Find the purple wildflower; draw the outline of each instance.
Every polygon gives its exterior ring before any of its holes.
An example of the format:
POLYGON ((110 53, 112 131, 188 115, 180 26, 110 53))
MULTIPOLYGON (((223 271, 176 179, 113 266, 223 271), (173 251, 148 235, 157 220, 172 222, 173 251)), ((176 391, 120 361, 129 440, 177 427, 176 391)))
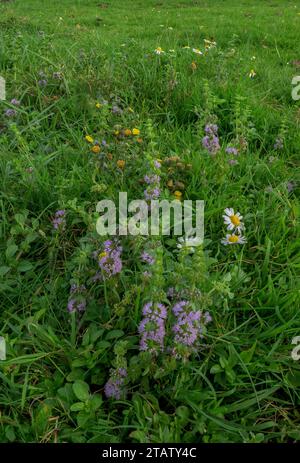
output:
POLYGON ((14 98, 9 102, 13 105, 16 106, 20 106, 20 101, 14 98))
POLYGON ((70 288, 70 296, 71 296, 68 301, 67 308, 67 309, 69 313, 76 312, 83 312, 86 308, 86 300, 84 296, 86 289, 85 285, 82 285, 72 284, 70 288))
POLYGON ((204 315, 200 310, 194 311, 191 307, 189 302, 185 300, 181 300, 175 304, 172 310, 176 318, 176 322, 172 329, 175 334, 175 342, 182 345, 190 347, 194 347, 197 342, 202 334, 203 326, 207 323, 211 321, 211 316, 207 311, 204 315))
POLYGON ((229 165, 233 165, 231 166, 236 165, 238 164, 238 161, 235 159, 232 159, 228 160, 229 165))
POLYGON ((153 184, 157 184, 155 183, 159 184, 160 182, 160 176, 156 175, 145 175, 144 178, 145 183, 149 184, 147 185, 153 184))
POLYGON ((148 253, 144 251, 141 255, 141 260, 145 263, 150 264, 148 265, 153 265, 155 261, 154 257, 152 256, 148 253))
POLYGON ((234 147, 227 147, 226 150, 225 150, 227 154, 238 155, 238 150, 234 147))
POLYGON ((161 163, 157 160, 154 161, 154 166, 158 169, 161 167, 161 163))
POLYGON ((118 400, 119 400, 124 392, 124 387, 125 379, 127 376, 127 370, 124 368, 119 368, 117 369, 112 371, 111 375, 104 387, 104 392, 107 398, 114 398, 118 400))
POLYGON ((77 312, 82 312, 85 310, 86 306, 86 301, 85 299, 81 300, 71 299, 68 301, 67 308, 68 312, 71 313, 76 311, 77 312))
POLYGON ((203 137, 202 142, 203 147, 208 150, 211 155, 215 155, 220 148, 219 139, 217 134, 218 130, 218 126, 215 124, 207 124, 205 128, 205 133, 207 134, 203 137))
POLYGON ((165 321, 167 317, 167 310, 165 306, 160 303, 149 302, 144 305, 142 313, 143 313, 143 318, 139 326, 139 332, 141 336, 140 345, 140 350, 149 352, 156 353, 164 348, 165 326, 165 321))
POLYGON ((55 230, 62 229, 64 229, 66 224, 65 217, 66 211, 64 210, 60 210, 56 211, 54 218, 52 221, 53 226, 55 230))
POLYGON ((207 124, 205 127, 205 133, 208 135, 217 135, 218 130, 218 126, 215 124, 207 124))
POLYGON ((119 107, 117 105, 113 105, 112 108, 112 110, 111 110, 113 114, 117 114, 119 115, 123 113, 123 110, 119 107))
POLYGON ((153 200, 157 199, 160 195, 160 189, 156 187, 155 188, 149 189, 144 190, 144 195, 146 200, 153 200))
POLYGON ((104 276, 108 278, 121 272, 122 268, 122 261, 121 259, 122 247, 117 245, 110 240, 104 241, 104 250, 99 256, 99 260, 98 262, 104 276))
POLYGON ((10 109, 5 110, 4 115, 5 113, 5 116, 10 118, 14 117, 17 113, 14 109, 8 108, 10 109))

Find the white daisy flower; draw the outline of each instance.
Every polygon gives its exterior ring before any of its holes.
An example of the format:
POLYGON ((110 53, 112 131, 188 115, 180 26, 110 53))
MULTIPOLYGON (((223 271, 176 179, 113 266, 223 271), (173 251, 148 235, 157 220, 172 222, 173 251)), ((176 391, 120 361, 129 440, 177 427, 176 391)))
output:
POLYGON ((227 226, 227 230, 235 230, 239 232, 240 233, 245 227, 242 221, 243 217, 238 211, 235 215, 234 210, 235 209, 230 208, 226 208, 224 211, 226 215, 223 215, 224 222, 227 226))
POLYGON ((203 239, 199 237, 190 235, 188 235, 178 238, 178 242, 177 247, 179 249, 186 248, 190 248, 190 251, 194 252, 194 250, 193 248, 202 244, 203 243, 203 239))
POLYGON ((157 55, 163 54, 164 52, 161 47, 157 47, 154 51, 157 55))
POLYGON ((245 237, 241 235, 237 235, 233 233, 234 234, 226 234, 226 237, 220 241, 224 245, 243 244, 245 244, 247 241, 245 237))
POLYGON ((193 48, 192 51, 197 54, 202 55, 204 54, 198 49, 197 48, 193 48))

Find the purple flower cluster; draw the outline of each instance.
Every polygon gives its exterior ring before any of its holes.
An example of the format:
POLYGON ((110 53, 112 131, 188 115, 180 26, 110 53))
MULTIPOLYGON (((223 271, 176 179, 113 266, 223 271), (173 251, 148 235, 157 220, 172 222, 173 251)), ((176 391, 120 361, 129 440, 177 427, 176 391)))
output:
POLYGON ((156 183, 159 184, 160 182, 160 177, 157 175, 145 175, 144 178, 145 183, 149 184, 148 185, 156 183))
POLYGON ((16 116, 17 113, 16 110, 10 108, 8 109, 7 109, 4 111, 4 115, 9 118, 11 118, 15 116, 16 116))
POLYGON ((113 114, 120 115, 124 112, 123 111, 119 106, 115 105, 113 105, 111 110, 113 114))
POLYGON ((70 297, 68 301, 67 308, 67 309, 69 313, 74 312, 83 312, 86 308, 86 300, 84 296, 86 289, 85 285, 80 285, 72 284, 70 290, 70 297))
POLYGON ((278 137, 275 142, 274 147, 275 150, 279 150, 283 149, 283 142, 282 138, 278 137))
POLYGON ((157 199, 160 195, 160 176, 159 176, 155 174, 153 175, 145 175, 144 178, 144 182, 148 185, 147 189, 144 190, 144 195, 146 200, 153 200, 157 199))
POLYGON ((204 315, 200 310, 196 311, 192 310, 189 301, 183 300, 178 302, 174 305, 172 310, 176 318, 176 323, 172 329, 175 334, 175 339, 174 339, 176 343, 191 347, 195 345, 195 344, 202 334, 203 326, 212 320, 210 315, 207 311, 204 315))
POLYGON ((66 224, 65 216, 66 212, 65 210, 57 210, 54 217, 52 221, 53 226, 55 230, 61 229, 65 229, 64 228, 66 224))
POLYGON ((153 265, 155 262, 155 260, 153 256, 152 256, 148 253, 144 251, 141 255, 141 258, 142 262, 146 263, 150 265, 153 265))
POLYGON ((167 309, 162 303, 149 302, 144 305, 142 313, 143 317, 138 329, 141 336, 140 345, 140 349, 143 351, 148 351, 156 354, 159 350, 163 350, 164 346, 165 328, 165 321, 167 317, 167 309))
POLYGON ((220 148, 219 139, 217 134, 218 130, 218 126, 215 124, 207 124, 205 128, 205 133, 207 134, 203 137, 202 142, 203 147, 208 150, 208 151, 211 155, 215 155, 219 150, 220 148))
POLYGON ((231 146, 227 147, 225 151, 226 151, 227 154, 236 156, 238 155, 238 151, 237 148, 233 147, 229 147, 231 146))
POLYGON ((119 368, 115 370, 114 370, 111 375, 104 388, 104 392, 107 398, 114 398, 118 400, 120 399, 124 390, 124 386, 126 375, 127 377, 127 370, 124 368, 119 368))
POLYGON ((117 244, 110 240, 104 241, 104 251, 99 255, 99 259, 98 263, 103 273, 104 277, 108 278, 121 272, 122 268, 122 258, 121 260, 122 247, 117 245, 117 244))

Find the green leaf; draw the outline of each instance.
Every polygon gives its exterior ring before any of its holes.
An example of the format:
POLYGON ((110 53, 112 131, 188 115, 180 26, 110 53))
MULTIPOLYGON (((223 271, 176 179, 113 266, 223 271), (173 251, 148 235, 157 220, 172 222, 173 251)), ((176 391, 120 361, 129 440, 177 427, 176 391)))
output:
POLYGON ((113 330, 111 331, 107 334, 105 338, 106 340, 118 338, 124 335, 124 332, 121 330, 113 330))
POLYGON ((7 272, 8 273, 11 268, 12 267, 5 266, 1 266, 0 269, 0 276, 4 276, 7 272))
POLYGON ((6 253, 6 257, 8 260, 12 258, 14 256, 18 249, 18 246, 14 244, 11 244, 7 246, 6 253))
POLYGON ((86 405, 82 402, 77 402, 73 404, 72 404, 70 408, 70 410, 74 412, 83 410, 85 406, 86 405))
POLYGON ((87 401, 89 398, 90 397, 89 388, 88 384, 81 380, 78 380, 74 382, 73 387, 73 391, 75 395, 79 400, 83 401, 87 401))
POLYGON ((20 272, 26 272, 32 269, 33 268, 33 264, 31 262, 27 261, 23 260, 25 261, 23 261, 18 265, 17 270, 20 272))

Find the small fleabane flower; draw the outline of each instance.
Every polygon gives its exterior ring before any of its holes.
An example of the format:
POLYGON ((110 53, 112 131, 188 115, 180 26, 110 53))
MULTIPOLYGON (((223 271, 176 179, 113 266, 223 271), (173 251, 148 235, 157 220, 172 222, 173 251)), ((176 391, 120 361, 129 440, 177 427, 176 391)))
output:
POLYGON ((233 208, 229 208, 224 209, 225 215, 223 215, 224 222, 227 226, 227 230, 235 230, 239 232, 239 233, 245 228, 243 223, 242 221, 243 217, 239 212, 235 213, 233 208))
POLYGON ((243 244, 247 243, 247 239, 243 236, 241 235, 237 235, 234 233, 232 234, 226 234, 226 237, 223 239, 221 241, 222 244, 226 245, 243 244))

